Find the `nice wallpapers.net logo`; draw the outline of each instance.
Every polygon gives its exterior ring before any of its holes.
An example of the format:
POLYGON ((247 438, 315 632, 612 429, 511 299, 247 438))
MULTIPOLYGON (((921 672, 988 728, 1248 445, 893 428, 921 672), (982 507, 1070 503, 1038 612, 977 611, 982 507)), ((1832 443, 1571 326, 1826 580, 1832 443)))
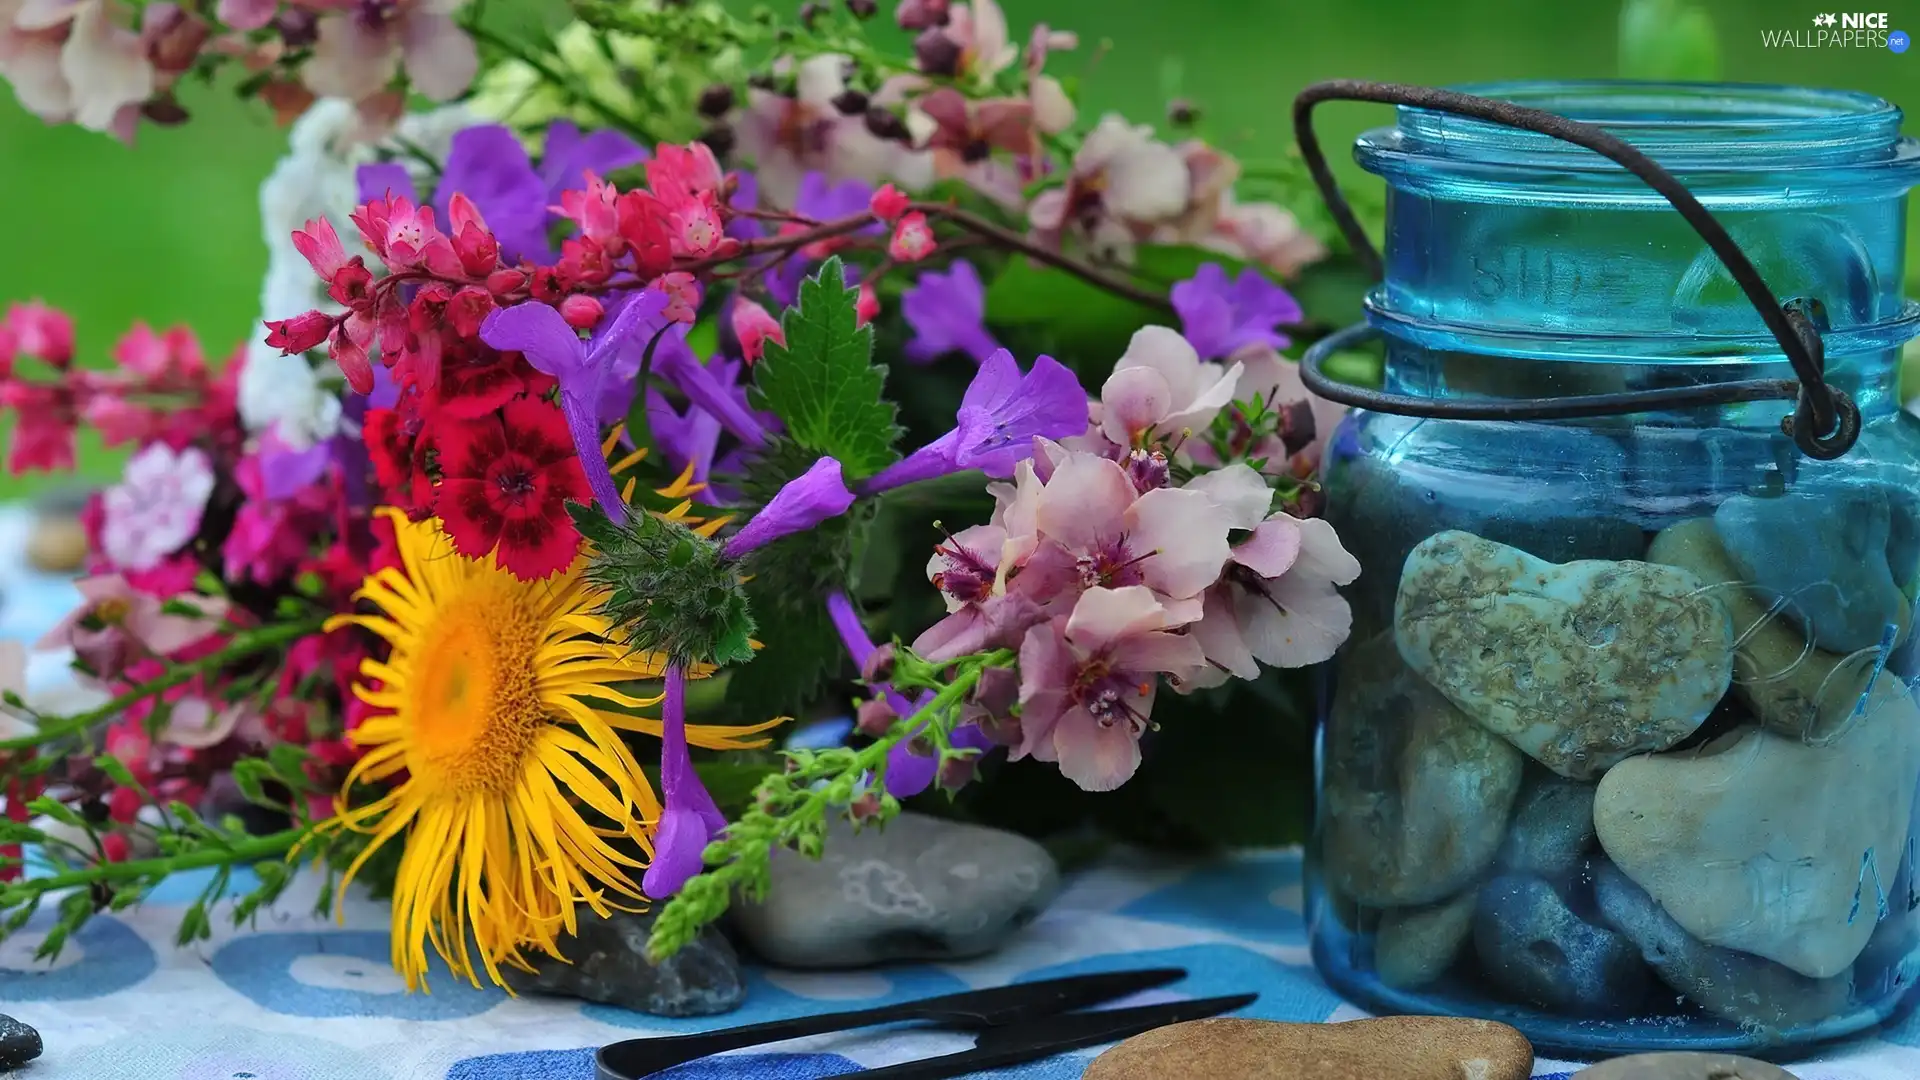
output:
POLYGON ((1887 12, 1823 12, 1811 16, 1811 27, 1761 31, 1763 46, 1772 49, 1836 49, 1883 48, 1895 54, 1905 54, 1913 44, 1907 31, 1891 27, 1887 12))

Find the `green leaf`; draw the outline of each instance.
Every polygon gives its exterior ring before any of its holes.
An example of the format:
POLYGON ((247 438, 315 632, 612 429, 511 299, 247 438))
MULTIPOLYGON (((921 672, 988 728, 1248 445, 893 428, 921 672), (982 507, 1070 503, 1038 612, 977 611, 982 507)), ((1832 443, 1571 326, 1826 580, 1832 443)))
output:
POLYGON ((1683 0, 1624 0, 1620 14, 1619 73, 1622 78, 1676 81, 1712 81, 1720 78, 1721 60, 1718 37, 1712 16, 1703 6, 1683 0))
POLYGON ((73 827, 87 829, 88 825, 80 815, 52 796, 42 795, 34 799, 28 804, 28 808, 32 813, 48 817, 59 823, 73 827))
POLYGON ((236 786, 245 799, 252 804, 279 810, 289 809, 285 803, 267 794, 264 786, 267 781, 276 778, 271 765, 266 761, 256 758, 244 758, 235 762, 231 772, 236 786))
POLYGON ((102 771, 118 787, 130 788, 144 795, 146 790, 133 775, 125 763, 112 754, 101 754, 92 759, 94 766, 102 771))
POLYGON ((819 272, 801 283, 798 304, 784 312, 782 322, 784 345, 769 339, 754 378, 757 403, 779 416, 791 441, 816 456, 829 455, 839 460, 848 483, 868 477, 898 459, 894 444, 900 434, 894 405, 883 396, 886 368, 873 363, 873 330, 859 325, 856 311, 859 289, 845 286, 839 258, 828 259, 819 272))
POLYGON ((303 748, 289 743, 280 743, 271 748, 266 760, 276 777, 283 783, 296 790, 306 790, 312 788, 305 767, 312 755, 303 748))

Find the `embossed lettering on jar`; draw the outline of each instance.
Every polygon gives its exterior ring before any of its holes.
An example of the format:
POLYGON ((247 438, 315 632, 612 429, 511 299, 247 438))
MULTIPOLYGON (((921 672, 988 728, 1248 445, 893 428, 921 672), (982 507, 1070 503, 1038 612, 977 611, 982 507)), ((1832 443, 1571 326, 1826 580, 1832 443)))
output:
MULTIPOLYGON (((1916 784, 1920 782, 1920 650, 1910 634, 1920 576, 1920 422, 1897 408, 1897 353, 1920 329, 1903 275, 1907 193, 1920 179, 1920 143, 1900 135, 1900 110, 1866 95, 1780 87, 1539 82, 1467 89, 1604 126, 1670 170, 1728 229, 1776 295, 1822 312, 1827 382, 1851 396, 1863 418, 1857 445, 1831 462, 1804 458, 1781 428, 1791 400, 1568 421, 1464 421, 1352 412, 1326 465, 1328 515, 1364 567, 1351 592, 1356 621, 1324 702, 1311 909, 1314 962, 1337 989, 1376 1011, 1475 1015, 1516 1025, 1540 1047, 1584 1055, 1664 1050, 1773 1051, 1859 1032, 1891 1014, 1920 972, 1920 884, 1914 877, 1916 784)), ((1543 136, 1403 107, 1395 127, 1364 134, 1355 154, 1389 185, 1384 281, 1368 297, 1368 320, 1385 341, 1387 391, 1432 400, 1548 398, 1794 376, 1777 341, 1716 256, 1664 198, 1602 156, 1543 136)))

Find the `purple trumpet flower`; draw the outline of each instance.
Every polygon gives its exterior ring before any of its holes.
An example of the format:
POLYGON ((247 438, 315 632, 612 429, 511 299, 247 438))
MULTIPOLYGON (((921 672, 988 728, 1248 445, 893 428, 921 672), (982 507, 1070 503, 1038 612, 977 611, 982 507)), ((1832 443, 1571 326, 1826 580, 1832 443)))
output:
POLYGON ((664 805, 655 835, 655 853, 641 883, 647 897, 658 900, 672 896, 702 870, 704 850, 728 825, 694 768, 686 735, 685 669, 677 664, 668 667, 665 674, 661 771, 664 805))

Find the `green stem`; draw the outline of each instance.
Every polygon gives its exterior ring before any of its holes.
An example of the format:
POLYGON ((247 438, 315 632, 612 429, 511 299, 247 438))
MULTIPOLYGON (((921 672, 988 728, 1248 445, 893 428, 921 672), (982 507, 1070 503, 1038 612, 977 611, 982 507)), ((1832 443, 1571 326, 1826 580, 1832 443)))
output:
POLYGON ((104 881, 115 881, 167 875, 181 871, 212 866, 233 865, 285 854, 307 835, 307 828, 296 828, 258 837, 251 837, 230 846, 205 848, 180 855, 124 862, 102 862, 86 868, 40 878, 29 878, 4 887, 10 893, 22 890, 37 894, 104 881))
POLYGON ((0 752, 28 749, 85 730, 93 725, 112 718, 144 699, 190 681, 194 678, 216 670, 237 659, 272 649, 322 629, 324 618, 280 624, 240 633, 218 652, 191 662, 174 666, 163 674, 95 708, 72 716, 40 718, 35 734, 0 740, 0 752))

